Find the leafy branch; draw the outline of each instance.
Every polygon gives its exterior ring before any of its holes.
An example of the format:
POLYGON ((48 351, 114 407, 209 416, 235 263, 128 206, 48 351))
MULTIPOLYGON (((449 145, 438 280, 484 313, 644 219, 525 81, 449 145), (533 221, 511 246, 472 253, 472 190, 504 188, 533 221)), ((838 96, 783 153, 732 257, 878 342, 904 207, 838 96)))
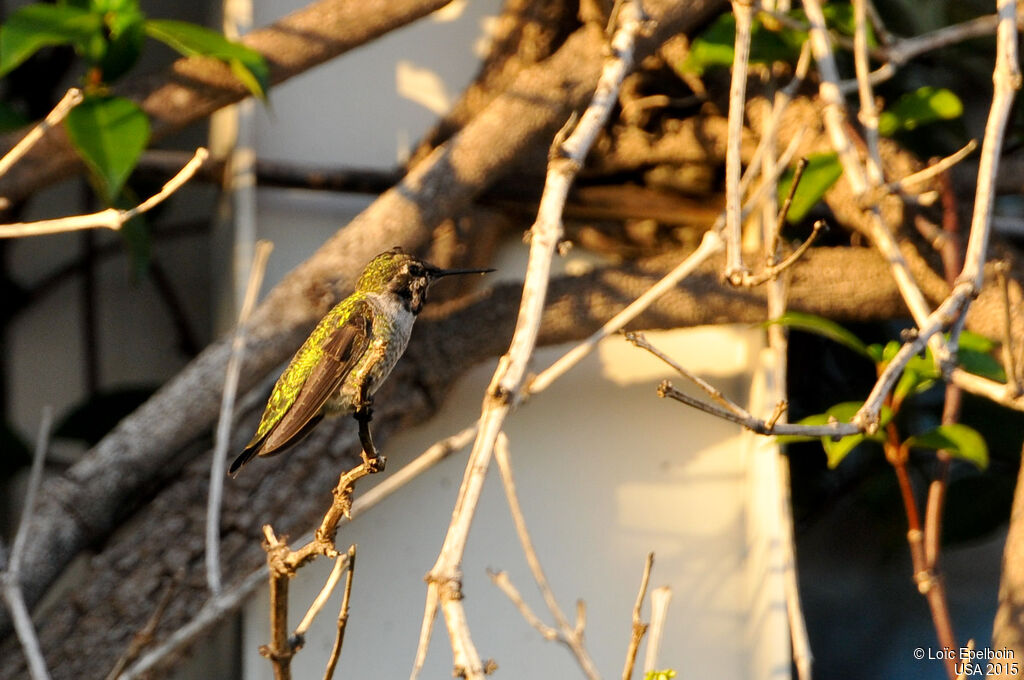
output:
POLYGON ((55 4, 34 3, 13 12, 0 29, 0 77, 8 74, 44 47, 70 46, 87 65, 82 85, 84 99, 66 115, 64 125, 73 146, 86 165, 94 188, 105 203, 112 206, 122 198, 125 183, 149 142, 151 129, 149 118, 137 104, 127 98, 110 94, 109 86, 133 67, 139 60, 146 36, 160 41, 186 56, 205 56, 227 63, 236 78, 255 96, 265 99, 269 81, 269 66, 260 53, 207 28, 186 22, 148 18, 140 9, 139 0, 62 0, 55 4))

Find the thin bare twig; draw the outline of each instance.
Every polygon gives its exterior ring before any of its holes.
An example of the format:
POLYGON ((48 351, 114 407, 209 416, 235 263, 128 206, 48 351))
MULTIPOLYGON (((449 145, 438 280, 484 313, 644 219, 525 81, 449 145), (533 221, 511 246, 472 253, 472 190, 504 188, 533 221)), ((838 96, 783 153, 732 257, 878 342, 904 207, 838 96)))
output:
POLYGON ((658 349, 649 342, 644 334, 639 332, 626 332, 624 336, 626 340, 635 346, 644 349, 665 363, 705 392, 715 401, 733 414, 745 419, 753 417, 748 411, 728 398, 718 389, 692 372, 658 349))
POLYGON ((259 653, 270 661, 273 668, 275 680, 290 680, 291 676, 290 662, 296 650, 290 643, 287 632, 288 595, 290 576, 294 574, 294 569, 290 574, 284 561, 289 551, 287 544, 276 536, 270 524, 263 526, 268 567, 270 595, 270 624, 271 640, 269 644, 260 646, 259 653))
POLYGON ((628 333, 625 338, 636 346, 649 352, 661 360, 706 392, 722 406, 717 406, 692 397, 674 388, 669 381, 663 381, 658 388, 658 395, 676 400, 702 411, 740 425, 758 434, 767 435, 792 435, 816 437, 826 436, 833 437, 840 437, 859 433, 863 431, 858 425, 850 423, 831 423, 827 425, 797 425, 777 422, 779 418, 775 416, 768 420, 761 419, 754 416, 741 406, 730 400, 716 388, 694 374, 651 344, 641 333, 628 333))
POLYGON ((244 299, 232 342, 231 353, 228 361, 219 418, 215 431, 215 438, 211 466, 206 528, 206 566, 208 586, 215 597, 221 592, 220 538, 220 515, 225 474, 225 458, 229 446, 234 407, 246 338, 246 324, 256 301, 262 282, 268 258, 274 246, 269 241, 259 241, 252 262, 244 299))
POLYGON ((726 224, 725 228, 726 254, 725 279, 734 285, 739 285, 745 271, 742 259, 741 208, 742 198, 740 194, 741 163, 740 150, 742 135, 753 10, 750 0, 733 0, 732 7, 736 25, 734 45, 734 55, 730 88, 726 147, 726 224))
POLYGON ((347 554, 348 568, 341 606, 339 612, 335 638, 325 671, 324 680, 331 680, 341 653, 349 615, 349 606, 355 567, 356 545, 351 545, 347 554))
POLYGON ((866 161, 867 180, 870 187, 878 186, 884 182, 882 163, 879 145, 879 118, 878 111, 869 77, 870 68, 868 58, 868 34, 866 0, 853 0, 855 25, 854 46, 854 57, 860 100, 860 111, 858 117, 864 129, 868 153, 866 161))
MULTIPOLYGON (((0 161, 0 176, 6 174, 14 164, 18 162, 43 136, 49 129, 59 124, 66 117, 69 112, 83 100, 83 92, 78 88, 71 88, 64 95, 52 111, 10 150, 0 161)), ((6 203, 7 199, 3 197, 2 201, 6 203)))
POLYGON ((527 528, 526 523, 518 497, 508 449, 508 438, 503 430, 499 435, 495 446, 494 457, 498 466, 509 507, 520 543, 534 579, 557 626, 557 640, 561 642, 571 651, 586 676, 592 680, 599 679, 599 673, 583 642, 583 631, 571 625, 559 606, 541 565, 527 528))
POLYGON ((530 626, 534 628, 545 640, 566 643, 565 638, 554 628, 544 623, 532 610, 526 602, 505 571, 493 571, 488 568, 487 573, 493 584, 497 587, 507 596, 530 626))
POLYGON ((1021 86, 1021 75, 1018 57, 1016 11, 1016 0, 997 0, 997 11, 999 22, 997 30, 996 62, 993 74, 994 92, 991 106, 984 133, 977 180, 977 188, 969 238, 964 259, 964 267, 959 279, 972 282, 975 291, 981 290, 983 281, 983 266, 986 256, 991 224, 991 217, 995 194, 995 180, 998 170, 1006 128, 1017 91, 1021 86))
POLYGON ((643 669, 644 673, 656 670, 658 666, 658 658, 662 636, 664 631, 668 608, 672 597, 672 589, 668 586, 661 586, 651 591, 651 616, 648 628, 648 640, 646 648, 643 669))
POLYGON ((334 543, 339 521, 344 517, 350 517, 351 499, 356 481, 370 474, 376 473, 384 469, 384 457, 378 454, 373 445, 369 433, 366 420, 359 420, 360 440, 364 443, 363 462, 351 469, 342 473, 334 490, 332 503, 314 534, 312 539, 294 551, 289 548, 285 540, 277 537, 269 524, 263 527, 269 577, 270 598, 271 642, 260 647, 259 652, 271 662, 276 680, 289 680, 291 676, 290 663, 296 651, 302 646, 301 636, 289 637, 287 633, 287 618, 289 582, 299 568, 321 555, 332 559, 339 556, 334 543))
POLYGON ((658 397, 670 398, 707 413, 740 425, 758 434, 765 435, 782 435, 812 437, 826 437, 839 438, 864 432, 863 428, 855 423, 842 423, 836 422, 825 425, 807 425, 779 423, 754 417, 744 418, 724 409, 692 397, 674 388, 669 381, 663 381, 658 388, 658 397))
POLYGON ((311 604, 303 618, 296 628, 292 635, 292 646, 297 649, 304 644, 304 637, 315 618, 326 604, 345 570, 349 565, 349 555, 354 547, 350 546, 349 552, 337 556, 332 570, 320 592, 311 604))
MULTIPOLYGON (((767 540, 781 552, 781 566, 793 661, 799 680, 811 680, 812 654, 799 589, 793 521, 788 458, 779 451, 777 444, 773 443, 770 450, 763 452, 761 462, 773 478, 763 480, 775 493, 769 520, 774 519, 776 529, 768 533, 767 540)), ((765 424, 770 428, 787 421, 788 336, 786 328, 780 324, 770 324, 767 331, 769 363, 765 383, 765 395, 767 403, 775 402, 775 408, 765 424)), ((778 263, 778 243, 799 179, 807 165, 805 158, 798 162, 790 189, 780 210, 770 198, 762 212, 762 241, 766 250, 765 265, 770 268, 778 263)), ((782 318, 787 306, 787 286, 785 281, 776 277, 768 281, 766 293, 768 319, 782 318)), ((776 176, 777 168, 773 151, 776 145, 773 128, 769 125, 766 133, 771 135, 765 142, 768 150, 763 161, 765 176, 776 176)), ((800 58, 809 57, 809 44, 805 41, 800 58)), ((792 95, 785 89, 776 95, 776 101, 792 95)), ((769 192, 771 198, 777 192, 769 192)))
POLYGON ((107 676, 106 680, 118 680, 128 665, 138 658, 142 651, 154 641, 156 630, 170 601, 173 594, 180 582, 180 577, 169 578, 161 596, 149 619, 142 629, 134 635, 130 643, 107 676))
POLYGON ((649 626, 643 622, 641 616, 642 606, 646 593, 654 560, 654 553, 650 552, 647 556, 638 593, 632 612, 632 623, 631 634, 622 675, 622 680, 630 680, 632 676, 636 658, 641 641, 649 626))
POLYGON ((963 147, 949 156, 938 161, 921 170, 896 181, 887 183, 884 187, 888 192, 903 193, 910 187, 929 180, 951 168, 971 154, 978 146, 977 140, 972 139, 963 147))
POLYGON ((751 287, 758 286, 768 281, 775 279, 784 271, 796 263, 799 259, 813 244, 820 234, 827 226, 824 220, 816 220, 813 225, 811 234, 784 260, 776 264, 767 266, 757 274, 745 274, 742 278, 740 285, 751 287))
POLYGON ((894 40, 894 36, 887 29, 872 0, 868 0, 866 4, 868 16, 878 38, 880 43, 884 46, 889 46, 894 40))
POLYGON ((172 195, 192 177, 208 156, 208 152, 205 148, 199 147, 189 162, 154 195, 134 208, 126 210, 110 208, 95 213, 22 223, 12 223, 0 225, 0 238, 13 238, 101 228, 118 231, 131 219, 152 209, 172 195))
POLYGON ((888 62, 897 67, 925 53, 971 39, 996 34, 1001 15, 993 14, 978 17, 917 36, 902 39, 882 49, 882 53, 888 62))
MULTIPOLYGON (((766 192, 764 211, 771 216, 770 222, 774 222, 775 226, 764 240, 765 246, 765 265, 762 271, 755 275, 745 270, 741 273, 733 276, 732 284, 737 286, 754 287, 777 278, 780 273, 794 264, 811 246, 826 225, 823 220, 818 220, 814 223, 812 232, 794 252, 781 263, 777 261, 777 251, 780 233, 791 206, 794 196, 808 164, 807 158, 801 158, 796 164, 794 175, 781 210, 776 217, 774 213, 775 201, 772 190, 766 192)), ((767 162, 771 154, 767 154, 763 164, 772 168, 772 172, 766 174, 768 179, 763 186, 771 187, 775 184, 778 168, 786 166, 776 163, 773 158, 772 163, 767 162)), ((770 127, 769 134, 774 135, 770 127)))
POLYGON ((49 444, 53 416, 51 407, 45 406, 43 410, 21 516, 7 565, 0 573, 0 591, 9 609, 15 630, 28 663, 29 674, 32 680, 49 680, 49 675, 30 614, 21 589, 20 572, 30 531, 32 516, 35 511, 35 503, 42 480, 44 462, 49 444))
POLYGON ((1007 274, 1009 266, 1004 259, 996 263, 995 268, 1003 300, 1003 334, 1002 349, 1004 368, 1008 385, 1012 385, 1017 396, 1024 392, 1024 387, 1016 363, 1016 355, 1012 328, 1011 315, 1012 304, 1010 298, 1009 278, 1007 274))

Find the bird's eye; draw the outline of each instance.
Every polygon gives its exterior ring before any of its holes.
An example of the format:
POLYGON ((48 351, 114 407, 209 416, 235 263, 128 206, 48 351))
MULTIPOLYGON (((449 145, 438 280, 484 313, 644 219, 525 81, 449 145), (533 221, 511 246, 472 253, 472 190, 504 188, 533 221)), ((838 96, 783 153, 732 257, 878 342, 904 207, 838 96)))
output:
POLYGON ((414 277, 420 277, 424 275, 424 271, 423 267, 417 264, 409 265, 408 273, 414 277))

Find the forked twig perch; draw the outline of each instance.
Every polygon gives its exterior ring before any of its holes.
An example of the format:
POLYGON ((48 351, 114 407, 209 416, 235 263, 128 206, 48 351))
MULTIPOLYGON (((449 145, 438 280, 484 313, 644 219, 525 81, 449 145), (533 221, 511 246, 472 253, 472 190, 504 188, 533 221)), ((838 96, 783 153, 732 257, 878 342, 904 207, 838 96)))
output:
MULTIPOLYGON (((263 526, 269 576, 270 598, 271 643, 260 647, 260 654, 268 658, 273 666, 276 680, 288 680, 291 676, 290 661, 303 643, 303 635, 320 607, 311 607, 311 612, 298 628, 298 634, 289 637, 287 619, 289 582, 299 568, 319 556, 348 561, 346 556, 340 556, 335 547, 335 538, 340 520, 344 517, 350 517, 355 482, 366 476, 384 470, 385 459, 375 449, 369 429, 369 416, 365 414, 357 416, 360 440, 363 444, 362 463, 341 474, 334 490, 332 503, 310 541, 294 551, 290 549, 284 539, 277 537, 270 525, 263 526)), ((340 572, 337 566, 317 601, 323 603, 337 582, 340 572)))

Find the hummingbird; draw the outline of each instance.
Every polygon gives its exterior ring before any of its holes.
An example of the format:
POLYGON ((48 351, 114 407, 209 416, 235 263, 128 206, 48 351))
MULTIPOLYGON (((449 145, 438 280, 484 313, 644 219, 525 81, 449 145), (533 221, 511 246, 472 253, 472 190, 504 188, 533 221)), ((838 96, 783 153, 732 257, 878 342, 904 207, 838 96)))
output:
POLYGON ((228 474, 234 478, 240 468, 255 457, 279 454, 302 439, 326 416, 353 414, 363 425, 369 421, 373 395, 388 376, 407 346, 413 325, 426 300, 427 292, 434 281, 445 276, 489 273, 494 269, 441 269, 396 247, 372 258, 358 279, 353 293, 334 306, 315 327, 276 382, 254 436, 229 467, 228 474))

